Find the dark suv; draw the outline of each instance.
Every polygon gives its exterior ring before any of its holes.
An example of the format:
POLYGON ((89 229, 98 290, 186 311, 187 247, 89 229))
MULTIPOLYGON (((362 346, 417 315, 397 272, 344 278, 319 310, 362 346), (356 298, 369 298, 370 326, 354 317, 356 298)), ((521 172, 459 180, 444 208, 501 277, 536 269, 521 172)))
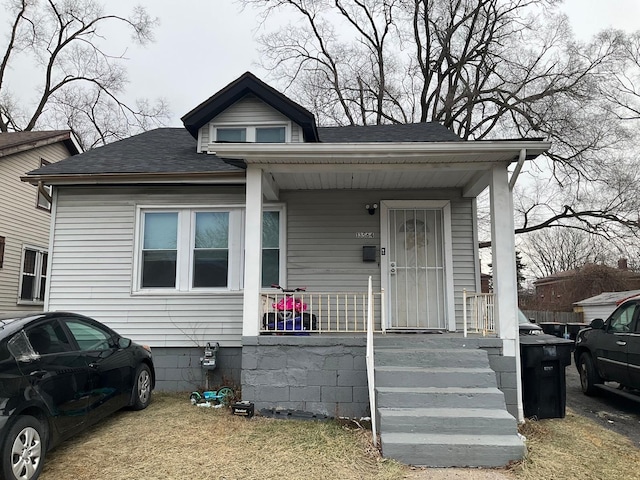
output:
POLYGON ((603 385, 605 381, 612 381, 630 389, 640 389, 640 299, 634 299, 621 304, 609 317, 606 321, 599 319, 594 319, 588 328, 581 330, 576 337, 576 348, 574 353, 575 363, 580 375, 582 391, 587 395, 594 395, 603 385))

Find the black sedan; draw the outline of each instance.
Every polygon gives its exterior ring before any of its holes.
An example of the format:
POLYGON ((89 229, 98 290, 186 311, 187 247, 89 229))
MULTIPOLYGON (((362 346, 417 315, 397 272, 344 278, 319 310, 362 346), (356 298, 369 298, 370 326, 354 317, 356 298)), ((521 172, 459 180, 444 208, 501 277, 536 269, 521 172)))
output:
POLYGON ((123 407, 128 407, 138 410, 147 408, 156 379, 150 348, 138 345, 95 320, 78 314, 62 312, 0 314, 0 453, 1 477, 5 480, 35 480, 41 472, 46 451, 62 441, 123 407))

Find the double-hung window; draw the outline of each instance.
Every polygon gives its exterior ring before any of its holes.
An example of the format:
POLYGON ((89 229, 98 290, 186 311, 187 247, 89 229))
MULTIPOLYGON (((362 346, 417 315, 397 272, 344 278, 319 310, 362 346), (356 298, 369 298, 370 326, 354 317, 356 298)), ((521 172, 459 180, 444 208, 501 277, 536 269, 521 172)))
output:
POLYGON ((142 269, 141 288, 175 288, 178 257, 178 212, 145 212, 144 217, 142 255, 142 269))
POLYGON ((229 220, 230 212, 195 212, 194 216, 195 222, 195 235, 192 261, 193 267, 192 288, 228 287, 229 259, 229 220))
POLYGON ((46 286, 47 272, 47 263, 48 255, 46 250, 28 246, 23 248, 23 253, 21 274, 19 298, 19 303, 40 303, 44 302, 46 286))
MULTIPOLYGON (((224 208, 182 208, 168 209, 140 208, 139 223, 139 245, 137 265, 138 273, 134 291, 174 291, 178 292, 217 291, 233 291, 242 289, 243 263, 244 209, 239 206, 224 208)), ((262 283, 265 287, 282 282, 282 211, 280 207, 265 208, 263 215, 262 283)))

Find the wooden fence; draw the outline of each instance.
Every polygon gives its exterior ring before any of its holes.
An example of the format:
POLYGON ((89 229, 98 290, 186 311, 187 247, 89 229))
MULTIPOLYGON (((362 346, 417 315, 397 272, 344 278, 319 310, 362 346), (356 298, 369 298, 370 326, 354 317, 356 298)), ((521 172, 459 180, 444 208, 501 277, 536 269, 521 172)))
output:
POLYGON ((524 315, 529 319, 535 323, 552 322, 565 323, 581 323, 585 321, 582 313, 568 312, 539 311, 523 311, 524 315))

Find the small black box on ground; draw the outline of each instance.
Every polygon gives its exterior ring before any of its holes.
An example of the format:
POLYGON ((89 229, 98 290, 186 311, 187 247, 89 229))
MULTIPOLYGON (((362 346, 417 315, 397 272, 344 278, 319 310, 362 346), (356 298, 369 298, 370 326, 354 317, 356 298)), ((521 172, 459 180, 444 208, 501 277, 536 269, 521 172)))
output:
POLYGON ((247 401, 238 402, 231 405, 233 415, 246 417, 250 418, 254 416, 254 404, 247 401))

